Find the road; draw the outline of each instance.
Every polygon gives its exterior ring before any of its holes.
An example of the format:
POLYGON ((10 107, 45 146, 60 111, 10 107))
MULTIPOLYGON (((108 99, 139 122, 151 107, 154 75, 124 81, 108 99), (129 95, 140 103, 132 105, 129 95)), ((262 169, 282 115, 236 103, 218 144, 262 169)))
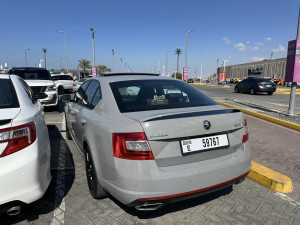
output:
MULTIPOLYGON (((289 224, 300 224, 300 204, 290 199, 285 195, 281 195, 270 190, 248 179, 239 185, 198 198, 171 204, 157 211, 141 212, 123 205, 111 196, 101 200, 94 200, 89 193, 86 178, 84 161, 73 143, 65 138, 65 130, 64 113, 46 110, 45 116, 48 127, 51 144, 52 153, 51 162, 51 171, 53 178, 49 188, 44 197, 40 200, 23 208, 22 214, 16 217, 9 217, 5 215, 0 215, 0 224, 68 224, 72 225, 93 224, 161 224, 165 225, 180 224, 254 224, 280 224, 284 225, 289 224)), ((250 138, 253 137, 252 141, 257 144, 252 148, 256 158, 263 150, 262 134, 266 136, 270 135, 260 128, 274 125, 252 117, 249 121, 250 138), (257 135, 251 135, 251 133, 257 133, 257 135), (260 129, 262 133, 258 133, 260 129)), ((216 92, 224 93, 231 91, 222 89, 204 88, 200 88, 207 94, 213 93, 217 96, 216 92)), ((263 154, 270 154, 269 151, 263 154)))
MULTIPOLYGON (((223 97, 232 98, 243 101, 254 103, 261 105, 284 110, 288 111, 290 94, 278 94, 274 93, 274 94, 270 96, 265 93, 259 93, 255 95, 251 95, 247 93, 234 93, 233 88, 235 87, 233 86, 230 88, 223 88, 207 86, 191 85, 193 86, 200 90, 207 95, 213 98, 223 97)), ((295 107, 294 109, 295 113, 300 113, 300 95, 296 95, 295 102, 295 107)))

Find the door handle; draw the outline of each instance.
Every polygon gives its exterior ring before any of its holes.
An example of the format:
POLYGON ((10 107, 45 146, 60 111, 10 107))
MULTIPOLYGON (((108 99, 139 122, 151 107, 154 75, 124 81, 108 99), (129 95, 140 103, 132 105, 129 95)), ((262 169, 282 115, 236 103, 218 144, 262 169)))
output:
POLYGON ((80 118, 81 125, 83 126, 88 122, 86 120, 82 118, 81 120, 80 118))
POLYGON ((74 114, 79 112, 80 111, 70 106, 68 106, 68 109, 71 114, 74 114))

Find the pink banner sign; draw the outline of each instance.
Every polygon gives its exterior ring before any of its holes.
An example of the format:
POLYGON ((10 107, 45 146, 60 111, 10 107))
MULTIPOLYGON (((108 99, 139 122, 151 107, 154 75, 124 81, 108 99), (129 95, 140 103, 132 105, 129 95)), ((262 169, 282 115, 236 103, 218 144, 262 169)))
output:
POLYGON ((288 46, 287 58, 286 65, 286 70, 285 81, 288 82, 300 82, 300 39, 296 40, 289 41, 288 46))
POLYGON ((183 68, 183 80, 186 80, 184 81, 188 80, 188 68, 183 68))
POLYGON ((167 72, 165 72, 165 77, 169 77, 169 73, 167 72))
POLYGON ((226 80, 226 73, 219 73, 219 83, 221 83, 226 80))
POLYGON ((97 73, 97 68, 96 67, 92 67, 92 76, 95 77, 96 77, 97 73))

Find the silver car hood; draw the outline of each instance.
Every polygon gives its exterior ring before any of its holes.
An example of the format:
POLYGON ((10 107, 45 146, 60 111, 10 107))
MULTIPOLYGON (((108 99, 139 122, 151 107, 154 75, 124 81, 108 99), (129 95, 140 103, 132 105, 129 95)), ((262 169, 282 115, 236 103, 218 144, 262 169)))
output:
POLYGON ((54 81, 50 80, 25 80, 28 85, 31 86, 48 86, 55 85, 54 81))

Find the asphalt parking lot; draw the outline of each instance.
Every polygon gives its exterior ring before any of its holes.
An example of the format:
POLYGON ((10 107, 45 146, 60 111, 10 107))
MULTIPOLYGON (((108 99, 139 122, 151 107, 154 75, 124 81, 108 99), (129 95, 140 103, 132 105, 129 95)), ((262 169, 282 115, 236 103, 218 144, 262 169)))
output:
MULTIPOLYGON (((244 182, 239 185, 198 198, 175 203, 166 206, 157 211, 142 212, 125 206, 120 203, 115 199, 111 197, 100 200, 94 200, 89 193, 86 179, 84 161, 72 141, 67 140, 65 136, 64 113, 60 113, 48 110, 45 115, 50 137, 52 153, 51 163, 52 181, 48 190, 43 198, 38 201, 23 208, 20 216, 10 217, 4 215, 0 215, 0 224, 273 224, 300 224, 300 206, 297 202, 290 200, 287 196, 276 193, 258 184, 247 178, 244 182)), ((255 126, 252 126, 250 134, 255 131, 255 126)), ((255 147, 257 152, 259 149, 259 143, 255 147)), ((253 118, 255 124, 256 118, 253 118)))

